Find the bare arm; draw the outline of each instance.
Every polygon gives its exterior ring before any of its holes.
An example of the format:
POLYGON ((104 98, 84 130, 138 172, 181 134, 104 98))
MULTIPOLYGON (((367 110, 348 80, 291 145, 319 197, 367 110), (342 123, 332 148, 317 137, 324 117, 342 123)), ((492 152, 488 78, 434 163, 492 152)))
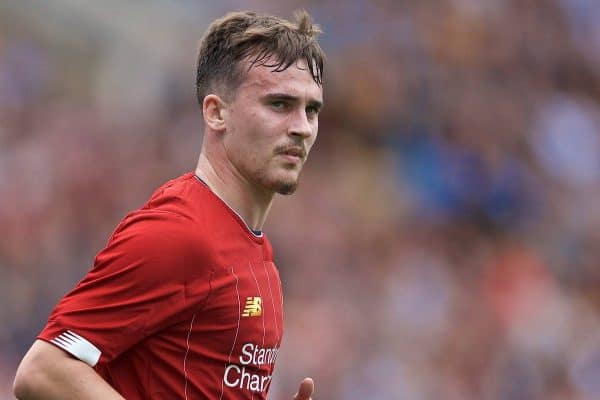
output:
POLYGON ((50 344, 40 340, 36 340, 23 359, 17 371, 14 383, 14 393, 18 400, 39 400, 67 399, 71 400, 100 399, 106 400, 119 399, 124 399, 88 365, 83 362, 71 357, 62 350, 50 344))

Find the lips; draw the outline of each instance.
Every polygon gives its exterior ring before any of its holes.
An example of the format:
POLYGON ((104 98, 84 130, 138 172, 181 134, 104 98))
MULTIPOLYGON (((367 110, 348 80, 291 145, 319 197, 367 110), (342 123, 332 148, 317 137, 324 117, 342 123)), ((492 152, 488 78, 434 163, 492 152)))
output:
POLYGON ((289 148, 285 150, 280 152, 280 154, 298 157, 299 158, 303 160, 305 156, 305 152, 302 148, 298 147, 292 147, 294 148, 289 148))

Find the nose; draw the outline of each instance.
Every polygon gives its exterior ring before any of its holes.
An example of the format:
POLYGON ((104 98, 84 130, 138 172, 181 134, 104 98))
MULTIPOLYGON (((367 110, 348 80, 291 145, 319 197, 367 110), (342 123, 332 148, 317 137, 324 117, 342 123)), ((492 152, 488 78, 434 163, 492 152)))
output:
POLYGON ((299 136, 303 138, 307 138, 311 136, 313 132, 313 128, 304 109, 300 109, 292 114, 290 117, 290 121, 289 134, 293 136, 299 136))

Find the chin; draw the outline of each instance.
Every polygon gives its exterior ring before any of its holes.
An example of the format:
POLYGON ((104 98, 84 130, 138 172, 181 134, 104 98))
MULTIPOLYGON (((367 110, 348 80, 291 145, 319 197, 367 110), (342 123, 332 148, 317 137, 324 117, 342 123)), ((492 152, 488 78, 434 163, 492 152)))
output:
POLYGON ((277 186, 275 190, 278 194, 285 195, 289 195, 293 194, 296 190, 298 185, 297 181, 293 182, 289 182, 281 183, 277 186))
POLYGON ((296 190, 298 186, 298 178, 292 178, 290 179, 284 179, 274 180, 270 182, 266 186, 273 191, 279 194, 284 195, 289 195, 293 194, 296 190))
POLYGON ((290 171, 285 171, 288 173, 273 174, 269 176, 263 174, 258 176, 256 182, 260 182, 261 186, 262 186, 273 192, 283 195, 289 195, 293 194, 296 190, 298 186, 299 180, 299 174, 295 173, 290 173, 290 171))

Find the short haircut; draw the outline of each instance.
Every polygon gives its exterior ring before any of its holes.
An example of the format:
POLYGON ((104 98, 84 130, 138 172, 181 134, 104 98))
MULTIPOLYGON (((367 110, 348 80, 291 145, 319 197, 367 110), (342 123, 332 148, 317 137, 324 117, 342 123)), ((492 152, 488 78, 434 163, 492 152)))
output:
POLYGON ((295 14, 295 22, 268 15, 260 15, 254 12, 232 12, 214 21, 202 38, 198 58, 196 81, 196 92, 198 101, 201 106, 205 96, 215 92, 226 97, 235 97, 235 91, 243 80, 248 70, 257 64, 272 68, 275 72, 283 71, 299 60, 305 60, 314 80, 318 85, 322 85, 322 78, 325 55, 316 39, 321 30, 318 26, 313 24, 307 11, 300 11, 295 14), (249 61, 249 68, 241 68, 242 61, 249 61))

